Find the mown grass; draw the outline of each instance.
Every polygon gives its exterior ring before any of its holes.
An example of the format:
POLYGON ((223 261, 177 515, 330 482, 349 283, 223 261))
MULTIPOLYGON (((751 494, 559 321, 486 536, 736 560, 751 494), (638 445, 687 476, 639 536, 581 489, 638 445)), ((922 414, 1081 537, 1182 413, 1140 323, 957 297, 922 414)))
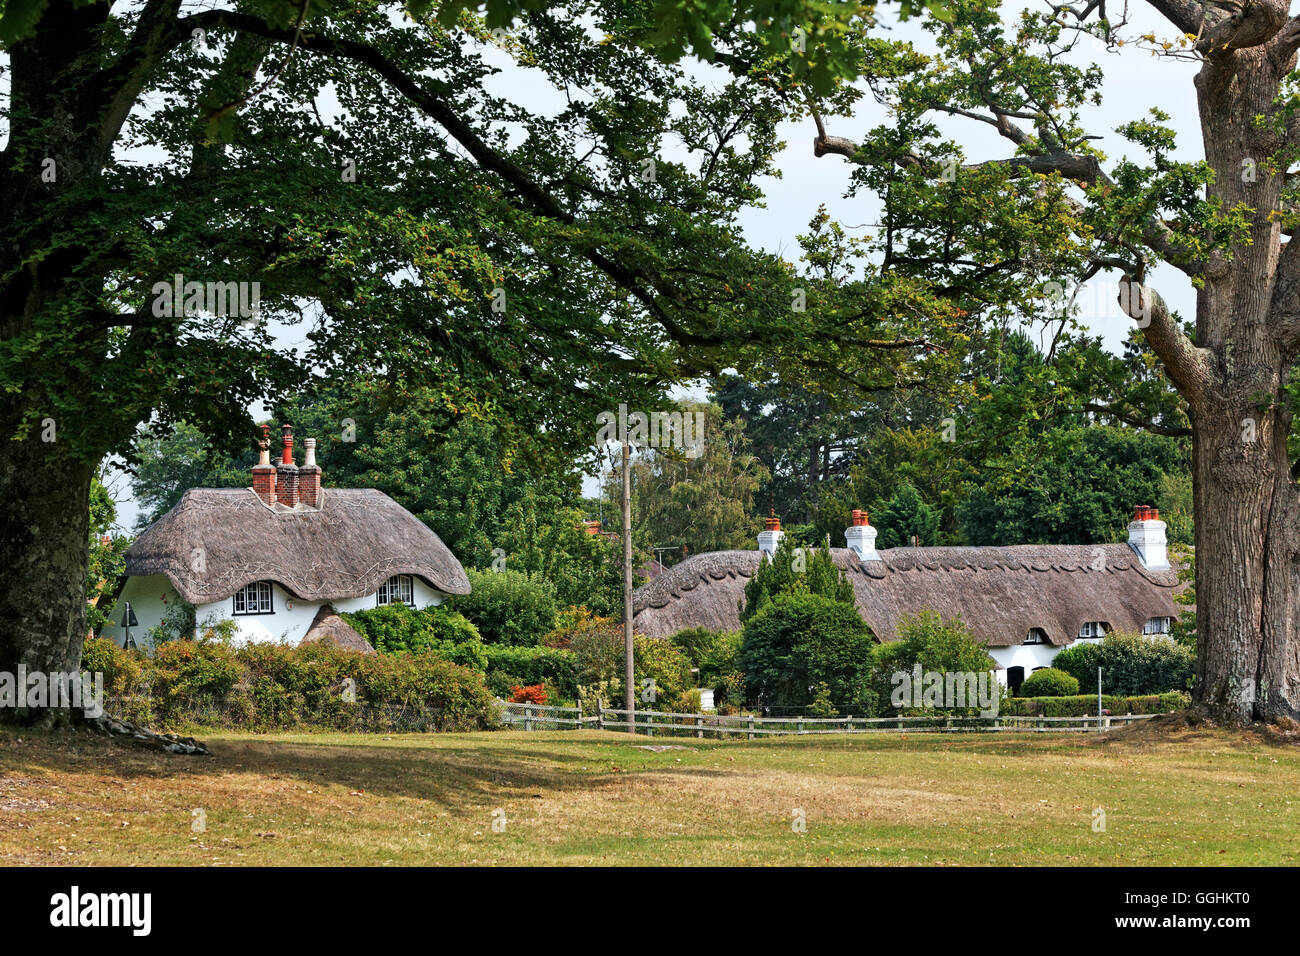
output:
POLYGON ((510 732, 401 736, 212 734, 210 758, 172 758, 95 738, 0 731, 0 861, 7 864, 124 865, 699 864, 1004 864, 1300 864, 1300 747, 1227 732, 1186 729, 1093 736, 886 735, 734 741, 630 737, 610 732, 510 732), (206 814, 206 832, 191 831, 192 809, 206 814), (1093 831, 1096 809, 1105 811, 1105 832, 1093 831), (687 747, 653 753, 643 746, 687 747), (806 832, 792 825, 801 813, 806 832))

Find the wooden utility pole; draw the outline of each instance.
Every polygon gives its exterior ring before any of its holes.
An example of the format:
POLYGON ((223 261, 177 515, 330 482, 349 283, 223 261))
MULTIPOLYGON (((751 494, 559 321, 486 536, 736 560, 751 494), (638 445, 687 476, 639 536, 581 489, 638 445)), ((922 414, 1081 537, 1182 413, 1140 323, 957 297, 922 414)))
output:
POLYGON ((625 666, 625 704, 629 733, 635 733, 634 662, 632 597, 633 592, 630 485, 630 445, 624 435, 622 441, 622 495, 623 571, 625 666))

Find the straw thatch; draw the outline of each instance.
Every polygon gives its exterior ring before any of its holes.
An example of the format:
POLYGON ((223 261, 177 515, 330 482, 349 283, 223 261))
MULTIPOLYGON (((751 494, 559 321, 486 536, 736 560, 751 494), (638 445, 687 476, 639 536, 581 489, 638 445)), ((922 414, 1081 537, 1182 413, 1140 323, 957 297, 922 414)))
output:
MULTIPOLYGON (((991 547, 934 547, 889 549, 879 552, 883 560, 863 562, 849 549, 832 549, 833 559, 851 581, 859 611, 881 641, 897 640, 900 619, 928 607, 947 619, 959 617, 986 645, 997 647, 1022 643, 1030 628, 1041 628, 1054 646, 1072 643, 1084 623, 1101 620, 1117 630, 1138 631, 1152 617, 1178 617, 1173 595, 1178 582, 1176 570, 1148 571, 1128 544, 991 547)), ((715 552, 697 555, 675 566, 634 592, 634 627, 647 636, 664 637, 688 627, 737 630, 744 586, 758 566, 760 551, 715 552)))
POLYGON ((251 581, 274 580, 301 600, 318 601, 358 597, 374 593, 385 580, 396 574, 413 574, 446 594, 468 594, 471 586, 461 565, 435 533, 384 493, 370 489, 324 489, 318 510, 275 511, 265 505, 251 489, 191 489, 178 504, 145 531, 126 552, 126 576, 164 574, 184 600, 195 605, 226 599, 251 581))
POLYGON ((301 640, 302 644, 317 643, 329 645, 366 654, 376 654, 376 650, 362 635, 341 618, 333 606, 327 603, 320 607, 308 631, 301 640))

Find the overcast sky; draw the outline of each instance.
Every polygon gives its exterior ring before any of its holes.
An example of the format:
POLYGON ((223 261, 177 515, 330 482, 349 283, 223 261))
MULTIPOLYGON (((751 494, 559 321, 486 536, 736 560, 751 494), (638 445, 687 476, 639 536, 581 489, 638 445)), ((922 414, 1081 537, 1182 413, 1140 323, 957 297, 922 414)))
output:
MULTIPOLYGON (((787 144, 777 160, 783 178, 764 180, 765 207, 747 210, 740 218, 744 234, 753 245, 792 259, 798 254, 797 235, 804 230, 819 205, 825 204, 832 217, 851 227, 878 222, 879 207, 872 197, 845 198, 849 177, 849 162, 839 157, 814 158, 811 148, 815 130, 811 119, 785 123, 780 133, 787 144)), ((1203 156, 1192 78, 1197 64, 1156 57, 1132 48, 1114 55, 1091 43, 1074 57, 1080 65, 1094 59, 1105 69, 1104 103, 1083 111, 1085 126, 1098 136, 1109 165, 1128 152, 1136 158, 1136 151, 1113 132, 1120 124, 1143 117, 1154 105, 1171 115, 1170 124, 1179 132, 1178 159, 1197 159, 1203 156)), ((1114 301, 1115 273, 1096 277, 1076 300, 1084 307, 1079 318, 1112 349, 1117 349, 1132 321, 1121 315, 1114 301)), ((491 59, 505 71, 490 79, 491 89, 537 111, 549 114, 562 106, 560 100, 545 83, 514 67, 506 55, 492 50, 491 59)), ((937 121, 954 140, 963 144, 968 162, 1009 156, 1008 144, 987 126, 966 120, 943 118, 937 121)), ((1159 267, 1150 278, 1151 285, 1186 319, 1194 313, 1194 293, 1183 274, 1169 267, 1159 267)), ((854 117, 827 119, 828 133, 855 138, 887 118, 868 95, 854 117)), ((1177 31, 1140 3, 1128 35, 1153 31, 1160 38, 1175 38, 1177 31)), ((138 513, 127 483, 120 475, 110 484, 119 502, 119 525, 128 530, 138 513)), ((905 24, 882 24, 896 38, 912 40, 923 49, 931 49, 930 38, 915 20, 905 24)), ((279 338, 283 346, 302 345, 305 328, 282 328, 279 338)), ((1009 3, 1005 8, 1004 21, 1025 7, 1042 8, 1037 4, 1009 3)), ((703 397, 702 387, 683 389, 680 394, 703 397)), ((587 481, 584 492, 595 494, 595 481, 587 481)), ((697 67, 697 75, 707 75, 708 67, 697 67)))

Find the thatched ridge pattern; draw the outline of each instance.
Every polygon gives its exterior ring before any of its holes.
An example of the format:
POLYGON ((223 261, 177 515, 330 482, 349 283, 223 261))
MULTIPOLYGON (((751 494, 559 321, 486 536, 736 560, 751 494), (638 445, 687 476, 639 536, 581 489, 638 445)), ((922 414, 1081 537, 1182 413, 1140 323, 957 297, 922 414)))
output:
POLYGON ((125 553, 127 576, 165 574, 183 599, 197 605, 225 599, 252 581, 274 580, 300 599, 314 601, 361 597, 375 592, 384 581, 395 574, 413 574, 446 594, 468 594, 470 589, 463 567, 435 533, 384 493, 371 489, 323 489, 318 510, 276 511, 266 506, 251 489, 191 489, 178 504, 145 531, 125 553))
MULTIPOLYGON (((1145 568, 1128 544, 899 548, 880 551, 880 561, 862 562, 850 549, 831 548, 833 560, 849 577, 860 613, 882 641, 897 640, 900 619, 928 607, 946 618, 960 617, 989 647, 1021 644, 1030 628, 1042 628, 1053 645, 1071 644, 1085 622, 1102 621, 1119 630, 1138 631, 1149 618, 1178 616, 1173 594, 1178 585, 1176 570, 1154 571, 1145 568)), ((737 630, 744 587, 759 565, 760 551, 716 551, 694 556, 669 569, 634 593, 634 622, 639 633, 662 637, 688 627, 737 630)))

